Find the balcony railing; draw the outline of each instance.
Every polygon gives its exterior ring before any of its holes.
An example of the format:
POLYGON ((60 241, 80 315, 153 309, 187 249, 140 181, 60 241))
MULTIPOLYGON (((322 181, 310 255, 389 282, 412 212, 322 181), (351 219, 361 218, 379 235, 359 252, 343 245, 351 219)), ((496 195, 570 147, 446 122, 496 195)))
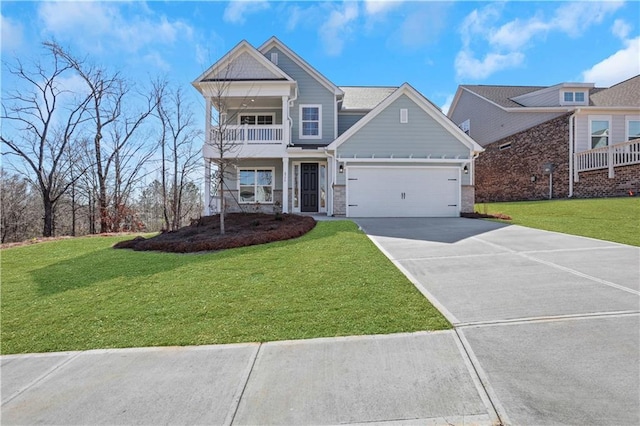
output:
POLYGON ((211 129, 211 137, 210 141, 213 145, 222 141, 231 143, 254 144, 281 144, 284 140, 283 125, 226 125, 221 128, 217 127, 211 129))
POLYGON ((636 139, 631 141, 607 146, 577 153, 575 155, 576 165, 575 163, 576 177, 578 172, 601 169, 609 169, 609 178, 615 177, 614 167, 636 164, 640 164, 640 139, 636 139))

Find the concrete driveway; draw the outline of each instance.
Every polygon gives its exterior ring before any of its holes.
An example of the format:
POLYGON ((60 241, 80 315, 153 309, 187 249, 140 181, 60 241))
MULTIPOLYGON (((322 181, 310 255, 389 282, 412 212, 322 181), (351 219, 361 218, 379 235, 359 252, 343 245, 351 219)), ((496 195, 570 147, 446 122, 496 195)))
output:
POLYGON ((359 219, 355 220, 378 246, 453 323, 496 410, 505 424, 532 425, 559 424, 640 425, 640 248, 610 242, 472 219, 407 218, 403 219, 359 219))

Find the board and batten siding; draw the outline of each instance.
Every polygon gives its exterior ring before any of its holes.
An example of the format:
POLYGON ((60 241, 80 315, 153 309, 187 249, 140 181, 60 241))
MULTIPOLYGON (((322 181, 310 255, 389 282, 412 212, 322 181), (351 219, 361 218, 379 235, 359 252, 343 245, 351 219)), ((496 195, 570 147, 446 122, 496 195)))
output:
POLYGON ((365 113, 354 113, 344 114, 338 113, 338 136, 342 135, 346 131, 350 128, 362 118, 367 114, 365 113))
POLYGON ((328 144, 335 139, 334 134, 335 128, 334 124, 335 116, 334 112, 336 107, 335 102, 335 95, 302 68, 289 58, 285 53, 274 47, 266 52, 265 55, 269 60, 271 53, 278 53, 278 62, 277 66, 297 82, 298 88, 298 98, 293 107, 290 108, 290 115, 293 121, 292 125, 291 140, 294 145, 311 144, 328 144), (322 139, 299 139, 299 128, 300 124, 299 115, 299 106, 304 104, 315 105, 322 104, 322 139))
POLYGON ((450 116, 452 120, 457 126, 469 118, 470 122, 470 135, 479 145, 484 146, 520 131, 525 130, 563 114, 565 112, 555 113, 542 113, 508 112, 463 89, 455 109, 450 116))
POLYGON ((470 154, 470 149, 457 139, 446 129, 410 99, 406 95, 402 95, 337 148, 337 156, 347 158, 352 157, 365 158, 374 156, 378 158, 401 157, 425 157, 429 155, 435 158, 445 156, 449 158, 456 157, 467 158, 470 154), (400 123, 400 109, 408 109, 408 123, 400 123))

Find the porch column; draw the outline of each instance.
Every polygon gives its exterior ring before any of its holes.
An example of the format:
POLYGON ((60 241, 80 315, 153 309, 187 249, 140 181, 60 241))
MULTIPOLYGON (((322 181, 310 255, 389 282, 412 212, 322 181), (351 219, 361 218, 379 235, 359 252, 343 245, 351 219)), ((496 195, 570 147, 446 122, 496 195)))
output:
POLYGON ((282 213, 288 213, 288 179, 289 157, 282 157, 283 167, 283 171, 282 175, 283 179, 282 184, 282 213))
POLYGON ((211 113, 212 105, 211 98, 206 96, 205 100, 206 104, 205 119, 205 144, 210 143, 211 133, 211 113))
POLYGON ((289 113, 289 96, 282 96, 282 116, 283 136, 283 140, 286 146, 290 144, 290 128, 289 124, 290 120, 289 113))
POLYGON ((210 160, 207 158, 205 158, 204 177, 204 210, 203 214, 208 217, 211 213, 210 209, 210 205, 211 199, 210 201, 211 171, 210 160))

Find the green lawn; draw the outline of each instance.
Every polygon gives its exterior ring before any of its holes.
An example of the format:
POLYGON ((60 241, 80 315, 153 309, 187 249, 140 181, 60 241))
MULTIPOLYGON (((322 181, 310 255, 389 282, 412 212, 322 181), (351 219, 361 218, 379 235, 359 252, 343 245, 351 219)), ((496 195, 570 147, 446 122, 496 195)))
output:
POLYGON ((512 217, 511 223, 529 227, 589 237, 632 245, 640 246, 640 197, 635 197, 621 198, 553 200, 527 202, 489 203, 476 205, 476 211, 483 213, 503 213, 512 217))
POLYGON ((351 221, 319 222, 315 229, 298 239, 213 253, 184 255, 111 249, 112 244, 126 237, 90 237, 48 242, 1 251, 1 350, 2 354, 145 346, 190 345, 249 342, 446 329, 451 325, 380 252, 351 221))

